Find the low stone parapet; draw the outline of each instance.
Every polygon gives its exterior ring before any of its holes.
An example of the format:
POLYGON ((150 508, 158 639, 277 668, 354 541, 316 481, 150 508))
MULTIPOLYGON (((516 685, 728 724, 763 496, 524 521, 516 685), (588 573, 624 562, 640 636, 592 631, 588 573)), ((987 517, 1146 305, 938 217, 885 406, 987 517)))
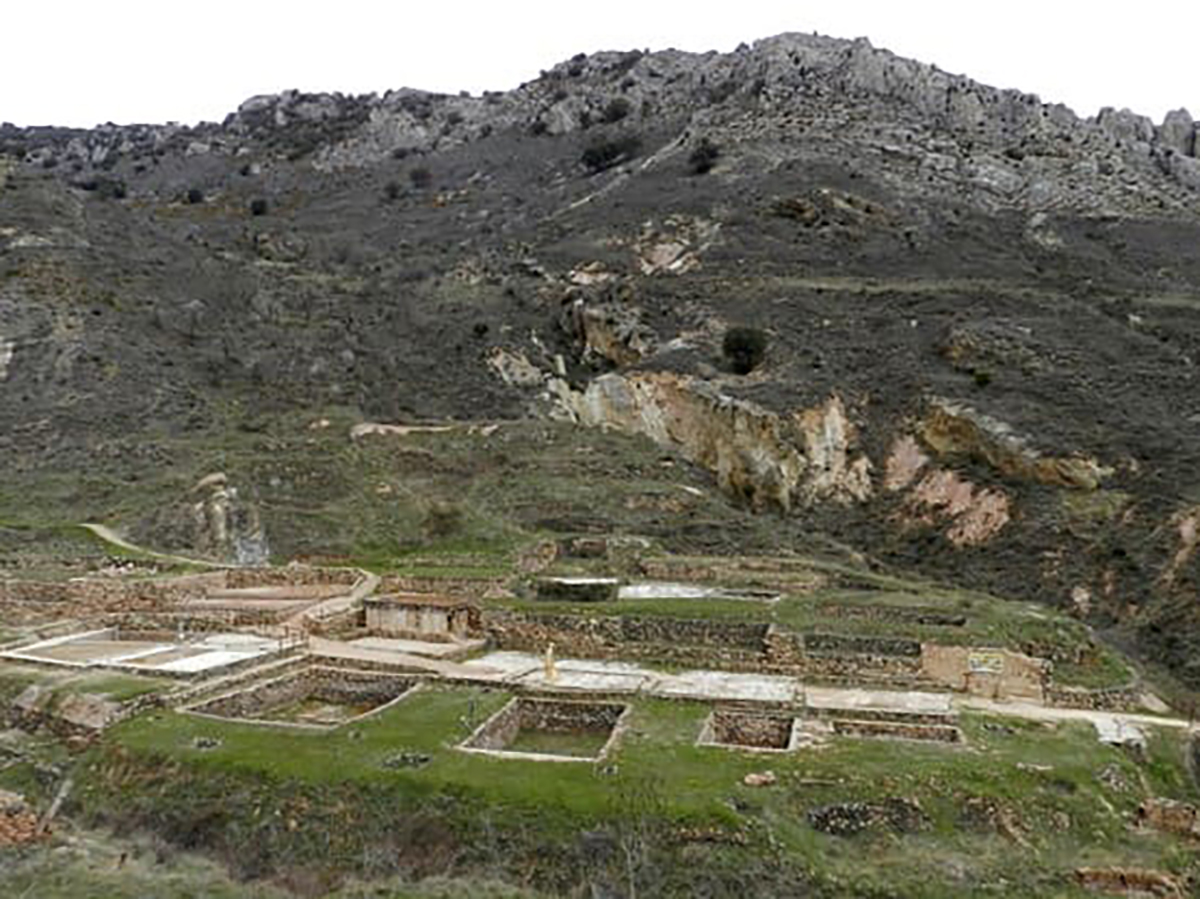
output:
POLYGON ((1055 707, 1102 711, 1135 711, 1141 709, 1140 689, 1134 685, 1128 685, 1117 687, 1092 689, 1050 684, 1045 691, 1045 704, 1055 707))

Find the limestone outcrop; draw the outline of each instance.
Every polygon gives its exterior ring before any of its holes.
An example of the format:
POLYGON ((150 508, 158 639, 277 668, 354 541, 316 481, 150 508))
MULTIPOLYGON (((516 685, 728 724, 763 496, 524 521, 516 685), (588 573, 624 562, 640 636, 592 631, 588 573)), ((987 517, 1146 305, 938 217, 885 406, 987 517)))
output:
POLYGON ((790 415, 780 415, 749 401, 733 398, 700 380, 662 373, 639 373, 627 375, 611 374, 594 379, 583 391, 574 391, 562 381, 554 384, 560 405, 580 424, 593 427, 614 427, 630 433, 642 434, 714 473, 722 489, 758 509, 773 508, 785 510, 822 501, 848 503, 865 501, 873 492, 870 460, 856 448, 856 435, 841 398, 834 396, 820 406, 790 415))
MULTIPOLYGON (((936 146, 911 134, 880 142, 879 150, 945 171, 1008 200, 1050 208, 1052 199, 1101 205, 1123 201, 1119 184, 1091 201, 1072 182, 1102 167, 1155 192, 1151 182, 1165 174, 1185 186, 1195 186, 1192 167, 1178 162, 1196 157, 1196 126, 1187 110, 1172 111, 1160 126, 1129 110, 1102 109, 1094 119, 1082 119, 1064 105, 1043 103, 1036 95, 993 88, 872 46, 864 37, 854 41, 792 32, 743 45, 731 53, 611 52, 574 56, 513 91, 451 96, 407 88, 360 96, 292 91, 249 98, 220 124, 103 126, 90 130, 0 128, 0 155, 11 138, 27 161, 42 165, 49 160, 111 165, 117 158, 146 156, 171 147, 188 156, 235 155, 265 145, 285 156, 308 158, 316 169, 329 171, 370 165, 384 160, 460 146, 512 128, 549 136, 582 132, 597 124, 618 126, 669 110, 694 126, 709 128, 730 117, 749 96, 764 110, 785 115, 815 98, 831 109, 841 101, 902 107, 953 138, 936 146)), ((666 265, 693 264, 676 258, 666 265)))
POLYGON ((196 549, 206 555, 235 562, 240 565, 264 565, 269 560, 269 548, 265 532, 256 506, 244 499, 237 487, 231 484, 222 472, 204 477, 193 489, 194 500, 192 506, 196 549))
POLYGON ((921 435, 925 443, 939 456, 977 459, 985 462, 1007 477, 1051 485, 1086 490, 1096 490, 1113 471, 1091 458, 1080 456, 1047 456, 1033 448, 1026 439, 1010 426, 963 403, 935 397, 930 400, 927 413, 921 424, 921 435))

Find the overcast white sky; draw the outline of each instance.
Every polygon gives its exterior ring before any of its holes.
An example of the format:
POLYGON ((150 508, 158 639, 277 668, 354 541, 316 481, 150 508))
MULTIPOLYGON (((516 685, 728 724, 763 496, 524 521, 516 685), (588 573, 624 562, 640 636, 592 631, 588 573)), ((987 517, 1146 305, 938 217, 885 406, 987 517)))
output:
POLYGON ((785 31, 816 31, 838 37, 868 36, 873 44, 1000 87, 1015 87, 1070 106, 1081 116, 1094 115, 1101 106, 1129 107, 1160 121, 1167 110, 1184 106, 1200 117, 1200 1, 1174 0, 1138 4, 1103 0, 1006 0, 990 4, 965 0, 824 0, 813 2, 602 0, 503 2, 311 0, 57 0, 4 0, 0 18, 0 122, 85 126, 106 123, 220 120, 248 96, 288 89, 366 93, 407 86, 449 92, 509 89, 575 53, 609 49, 721 50, 785 31))

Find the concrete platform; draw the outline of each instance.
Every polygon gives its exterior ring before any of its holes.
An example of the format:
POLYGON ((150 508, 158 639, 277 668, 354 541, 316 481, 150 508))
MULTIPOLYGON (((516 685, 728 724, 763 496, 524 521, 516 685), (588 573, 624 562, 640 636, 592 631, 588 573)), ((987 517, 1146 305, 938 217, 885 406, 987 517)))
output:
POLYGON ((796 702, 802 694, 799 682, 792 678, 787 677, 715 671, 697 670, 671 675, 659 675, 647 688, 646 692, 654 696, 683 699, 756 702, 776 704, 796 702))
POLYGON ((462 668, 468 671, 488 671, 495 672, 504 677, 519 677, 543 665, 543 660, 539 657, 529 653, 510 651, 499 651, 486 654, 479 658, 462 663, 462 668))
POLYGON ((524 688, 540 690, 574 690, 586 693, 638 693, 654 676, 652 671, 637 670, 635 666, 617 664, 610 667, 602 661, 594 666, 583 660, 570 659, 561 664, 556 664, 557 678, 547 678, 545 661, 517 680, 524 688))
POLYGON ((556 660, 557 681, 546 680, 544 657, 531 653, 499 650, 459 665, 460 674, 469 678, 511 684, 520 688, 605 693, 639 693, 655 697, 703 701, 759 703, 766 705, 806 704, 812 709, 836 711, 868 711, 953 717, 955 710, 950 694, 911 691, 895 691, 806 686, 794 677, 710 670, 693 670, 676 673, 666 673, 634 663, 620 661, 564 658, 556 660))
POLYGON ((847 688, 834 688, 810 686, 804 689, 805 703, 810 709, 836 711, 880 711, 898 713, 928 715, 953 715, 951 696, 947 694, 912 691, 893 691, 847 688))

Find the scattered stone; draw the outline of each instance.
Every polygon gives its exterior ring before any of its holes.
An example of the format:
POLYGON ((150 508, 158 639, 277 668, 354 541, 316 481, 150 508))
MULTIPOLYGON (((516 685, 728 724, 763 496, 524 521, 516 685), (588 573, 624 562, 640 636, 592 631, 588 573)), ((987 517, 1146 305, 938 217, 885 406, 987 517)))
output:
POLYGON ((381 766, 387 770, 416 769, 423 767, 429 763, 432 758, 429 754, 411 751, 401 751, 388 756, 382 761, 381 766))
POLYGON ((211 750, 219 747, 223 743, 220 739, 204 736, 199 736, 193 739, 193 747, 200 750, 211 750))
POLYGON ((1179 879, 1167 873, 1147 869, 1125 868, 1095 868, 1081 867, 1076 870, 1075 875, 1078 882, 1087 889, 1116 895, 1182 898, 1184 894, 1179 879))
MULTIPOLYGON (((991 722, 985 722, 981 728, 986 732, 1006 736, 1010 736, 1015 734, 1016 730, 1010 726, 991 722)), ((1018 767, 1023 767, 1019 762, 1018 767)))
POLYGON ((1138 697, 1139 704, 1146 710, 1155 714, 1170 714, 1172 710, 1168 704, 1155 694, 1148 691, 1143 691, 1138 697))
POLYGON ((775 785, 777 782, 777 776, 771 771, 757 773, 749 773, 743 778, 743 782, 746 786, 755 787, 762 787, 775 785))
POLYGON ((741 831, 732 831, 717 827, 681 827, 674 833, 679 842, 745 845, 748 841, 747 835, 741 831))
POLYGON ((1144 733, 1139 727, 1124 719, 1117 717, 1106 717, 1096 716, 1092 722, 1096 730, 1100 742, 1110 745, 1128 749, 1138 752, 1144 752, 1146 748, 1146 738, 1144 733))
POLYGON ((1148 798, 1139 805, 1135 815, 1135 821, 1139 827, 1147 827, 1169 833, 1200 838, 1200 812, 1195 806, 1188 803, 1164 798, 1148 798))
POLYGON ((1110 789, 1119 792, 1123 792, 1129 789, 1129 783, 1122 768, 1118 765, 1114 763, 1110 763, 1103 768, 1096 777, 1099 781, 1110 789))
POLYGON ((38 818, 21 794, 0 790, 0 847, 18 845, 35 841, 39 838, 38 818))
POLYGON ((869 830, 903 833, 914 833, 927 829, 930 825, 929 819, 916 800, 895 797, 886 799, 879 803, 855 802, 838 803, 811 809, 806 816, 806 820, 814 829, 833 836, 853 836, 869 830))

